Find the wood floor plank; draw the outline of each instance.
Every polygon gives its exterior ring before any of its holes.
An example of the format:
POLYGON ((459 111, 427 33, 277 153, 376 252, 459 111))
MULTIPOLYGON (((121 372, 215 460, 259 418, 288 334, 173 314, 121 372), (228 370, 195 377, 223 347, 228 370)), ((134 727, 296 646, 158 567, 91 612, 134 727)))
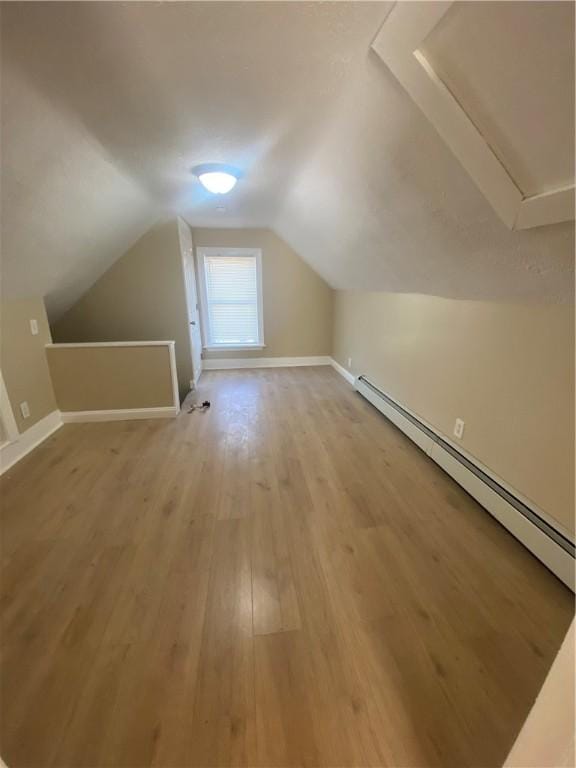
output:
POLYGON ((1 508, 0 653, 0 753, 10 768, 206 768, 210 766, 354 768, 500 766, 539 689, 574 613, 569 591, 429 459, 329 368, 286 368, 204 373, 197 397, 213 402, 206 413, 182 411, 177 419, 66 425, 0 479, 1 508))
POLYGON ((257 742, 256 765, 263 767, 270 766, 317 766, 321 762, 315 730, 315 713, 308 683, 306 651, 306 641, 302 632, 291 631, 265 635, 255 638, 256 714, 257 742))
POLYGON ((189 734, 185 765, 206 766, 248 765, 255 753, 254 657, 253 652, 252 591, 249 522, 243 519, 217 520, 214 536, 214 545, 193 713, 189 725, 189 734))
POLYGON ((252 539, 252 553, 253 626, 255 635, 299 629, 301 625, 297 595, 294 582, 281 496, 273 458, 262 448, 271 443, 270 426, 262 422, 259 428, 265 442, 261 438, 253 449, 250 468, 251 527, 252 539))

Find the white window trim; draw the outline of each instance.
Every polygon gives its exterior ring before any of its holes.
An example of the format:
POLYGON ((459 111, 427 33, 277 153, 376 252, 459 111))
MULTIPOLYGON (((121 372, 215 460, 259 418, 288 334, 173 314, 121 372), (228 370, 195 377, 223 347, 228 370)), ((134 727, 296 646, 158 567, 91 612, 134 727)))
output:
POLYGON ((262 250, 257 248, 206 247, 197 247, 196 256, 200 287, 201 332, 202 332, 203 349, 207 351, 259 350, 265 348, 264 338, 263 315, 262 268, 262 250), (257 290, 259 337, 258 343, 252 344, 209 344, 208 339, 209 322, 208 317, 208 304, 206 290, 206 282, 204 266, 204 257, 217 255, 235 257, 256 257, 257 269, 257 290))

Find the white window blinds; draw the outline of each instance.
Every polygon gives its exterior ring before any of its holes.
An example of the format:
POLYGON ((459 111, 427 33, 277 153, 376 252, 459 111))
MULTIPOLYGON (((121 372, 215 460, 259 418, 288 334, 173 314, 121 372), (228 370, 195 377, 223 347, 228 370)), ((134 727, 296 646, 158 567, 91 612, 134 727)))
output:
POLYGON ((203 260, 206 306, 206 340, 208 346, 259 346, 262 342, 261 338, 259 259, 256 253, 248 255, 230 255, 220 253, 212 255, 204 253, 203 260))

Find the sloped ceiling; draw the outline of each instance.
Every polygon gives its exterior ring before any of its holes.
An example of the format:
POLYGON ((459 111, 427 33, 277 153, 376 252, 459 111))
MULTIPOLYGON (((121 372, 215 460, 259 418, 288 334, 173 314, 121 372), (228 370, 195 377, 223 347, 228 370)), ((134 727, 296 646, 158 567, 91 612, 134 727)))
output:
POLYGON ((157 219, 179 213, 194 226, 228 227, 273 226, 333 287, 418 292, 465 298, 569 300, 572 293, 573 223, 519 232, 508 232, 431 126, 369 47, 390 8, 390 3, 337 2, 19 3, 2 3, 2 231, 3 289, 5 296, 44 295, 53 320, 70 305, 157 219), (196 163, 222 161, 241 167, 245 176, 226 199, 209 197, 188 172, 196 163))

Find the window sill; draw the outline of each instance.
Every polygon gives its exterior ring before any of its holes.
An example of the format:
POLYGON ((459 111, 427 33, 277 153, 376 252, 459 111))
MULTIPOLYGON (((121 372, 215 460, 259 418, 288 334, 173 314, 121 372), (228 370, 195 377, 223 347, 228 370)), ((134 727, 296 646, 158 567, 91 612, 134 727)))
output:
POLYGON ((267 345, 260 344, 256 345, 220 345, 204 346, 202 350, 211 352, 218 351, 239 351, 260 350, 265 349, 267 345))

